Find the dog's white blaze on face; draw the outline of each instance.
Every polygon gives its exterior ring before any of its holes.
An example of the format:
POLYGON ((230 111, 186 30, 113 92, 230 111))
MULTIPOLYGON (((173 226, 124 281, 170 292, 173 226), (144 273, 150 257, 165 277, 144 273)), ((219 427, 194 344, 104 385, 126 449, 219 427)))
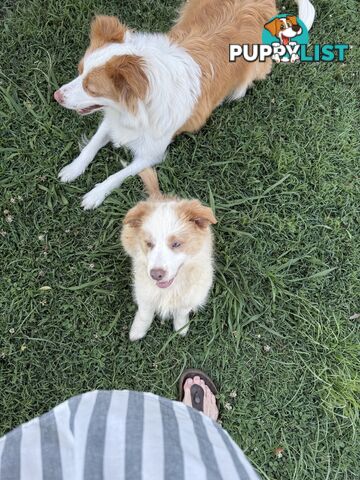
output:
POLYGON ((55 95, 60 95, 61 100, 58 100, 61 105, 67 109, 74 110, 83 115, 89 114, 106 106, 112 106, 113 102, 109 99, 102 97, 98 97, 90 95, 87 93, 83 86, 83 81, 86 76, 87 75, 83 73, 67 84, 61 87, 55 95))
POLYGON ((97 104, 98 100, 92 96, 86 93, 83 87, 83 75, 80 75, 72 81, 65 85, 61 87, 60 91, 62 96, 62 105, 66 108, 79 111, 97 104))
POLYGON ((166 272, 162 281, 167 282, 173 280, 176 276, 180 268, 188 256, 181 250, 181 246, 173 248, 170 239, 180 235, 184 226, 182 222, 177 216, 174 207, 176 203, 165 203, 157 208, 145 221, 142 227, 147 237, 151 243, 151 246, 146 254, 147 258, 147 272, 151 278, 150 270, 157 269, 161 269, 166 272))
POLYGON ((109 98, 93 96, 88 94, 84 88, 84 80, 91 71, 96 68, 105 65, 109 60, 115 56, 126 55, 135 53, 135 50, 129 46, 115 43, 106 46, 86 54, 83 59, 83 71, 75 79, 61 87, 58 91, 62 99, 61 105, 66 108, 77 111, 82 114, 88 114, 107 106, 119 109, 120 105, 109 98))

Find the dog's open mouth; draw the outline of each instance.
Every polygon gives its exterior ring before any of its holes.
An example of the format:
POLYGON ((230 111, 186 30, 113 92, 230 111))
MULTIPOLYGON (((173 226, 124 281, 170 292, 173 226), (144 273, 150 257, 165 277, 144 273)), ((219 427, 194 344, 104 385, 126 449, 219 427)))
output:
POLYGON ((95 104, 88 107, 82 109, 78 109, 77 112, 79 114, 83 116, 83 115, 87 115, 93 112, 102 108, 104 106, 95 104))
POLYGON ((282 42, 284 46, 285 44, 285 46, 289 44, 290 40, 291 40, 290 37, 288 37, 284 35, 282 35, 282 42))
POLYGON ((169 287, 173 282, 175 278, 174 276, 173 278, 167 281, 160 281, 156 282, 156 285, 160 288, 164 289, 169 287))

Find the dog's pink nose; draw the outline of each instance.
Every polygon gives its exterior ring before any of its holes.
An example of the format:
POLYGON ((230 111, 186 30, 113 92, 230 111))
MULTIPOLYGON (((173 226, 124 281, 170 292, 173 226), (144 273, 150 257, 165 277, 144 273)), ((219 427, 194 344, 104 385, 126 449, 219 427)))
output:
POLYGON ((63 103, 64 99, 63 94, 60 89, 56 91, 55 91, 54 95, 54 99, 59 103, 63 103))
POLYGON ((150 274, 151 278, 156 281, 160 281, 161 280, 165 277, 166 273, 166 271, 162 269, 151 269, 150 274))

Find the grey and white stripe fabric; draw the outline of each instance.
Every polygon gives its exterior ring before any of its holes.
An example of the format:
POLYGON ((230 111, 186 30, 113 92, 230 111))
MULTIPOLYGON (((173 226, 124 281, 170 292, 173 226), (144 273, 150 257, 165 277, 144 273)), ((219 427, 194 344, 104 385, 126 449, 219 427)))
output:
POLYGON ((93 391, 73 398, 61 404, 48 413, 17 428, 0 439, 0 480, 194 480, 257 480, 258 477, 242 452, 225 431, 208 417, 179 402, 171 401, 152 394, 129 391, 93 391))

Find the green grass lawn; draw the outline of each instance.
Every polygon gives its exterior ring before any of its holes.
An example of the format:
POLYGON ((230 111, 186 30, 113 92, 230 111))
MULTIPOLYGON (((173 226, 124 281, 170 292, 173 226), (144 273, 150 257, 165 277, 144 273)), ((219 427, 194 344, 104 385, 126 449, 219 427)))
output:
MULTIPOLYGON (((197 197, 214 208, 219 222, 214 228, 216 239, 216 280, 207 307, 193 317, 189 335, 185 339, 173 334, 171 323, 156 322, 144 340, 131 345, 127 337, 135 309, 132 299, 130 263, 119 243, 120 225, 126 211, 144 196, 138 178, 129 179, 94 212, 84 212, 80 207, 81 196, 120 167, 121 159, 130 160, 130 153, 107 146, 84 175, 72 184, 62 186, 56 178, 60 169, 78 155, 78 139, 95 132, 100 117, 80 118, 52 102, 52 91, 75 76, 77 62, 87 45, 89 21, 95 13, 115 14, 133 28, 166 31, 175 15, 180 0, 25 0, 6 0, 0 8, 0 153, 2 157, 0 169, 1 210, 0 215, 0 435, 74 395, 92 389, 133 389, 150 391, 173 399, 177 394, 177 379, 185 366, 198 366, 210 373, 220 388, 222 424, 246 452, 264 479, 358 479, 360 460, 356 428, 359 424, 359 320, 351 317, 360 312, 359 51, 353 47, 345 64, 274 65, 273 75, 250 90, 244 99, 217 109, 206 126, 197 135, 181 135, 170 147, 167 159, 158 169, 162 190, 186 197, 197 197), (275 456, 275 448, 284 448, 282 459, 275 456)), ((313 43, 357 42, 358 1, 314 0, 318 16, 310 36, 313 43)), ((286 2, 286 10, 295 11, 295 4, 286 2)))

